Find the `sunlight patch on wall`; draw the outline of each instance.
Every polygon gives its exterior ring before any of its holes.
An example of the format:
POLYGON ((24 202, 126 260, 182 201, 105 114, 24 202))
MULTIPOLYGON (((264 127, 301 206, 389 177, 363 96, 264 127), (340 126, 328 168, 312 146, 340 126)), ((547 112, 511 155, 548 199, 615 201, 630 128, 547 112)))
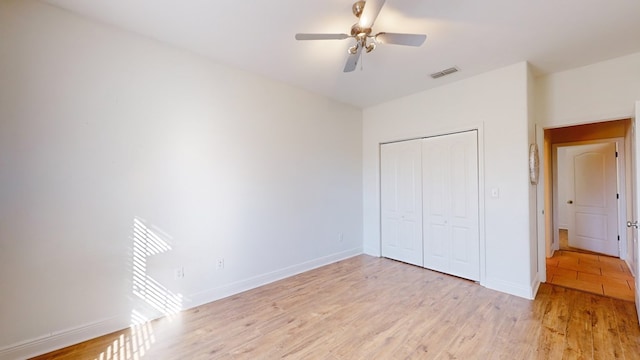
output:
MULTIPOLYGON (((172 249, 170 245, 146 226, 140 219, 134 218, 133 235, 133 294, 144 301, 145 303, 166 316, 171 316, 182 310, 182 295, 174 293, 150 276, 147 271, 147 258, 149 257, 167 252, 172 249)), ((132 324, 139 323, 139 319, 135 319, 132 314, 132 324)))
MULTIPOLYGON (((171 291, 148 274, 148 258, 171 251, 172 247, 157 234, 152 231, 140 218, 134 218, 133 227, 133 270, 132 292, 135 296, 142 300, 144 304, 166 316, 170 317, 182 310, 182 295, 171 291)), ((128 331, 119 335, 95 360, 137 360, 147 355, 155 341, 152 323, 146 315, 140 310, 133 309, 131 313, 130 327, 128 331)))

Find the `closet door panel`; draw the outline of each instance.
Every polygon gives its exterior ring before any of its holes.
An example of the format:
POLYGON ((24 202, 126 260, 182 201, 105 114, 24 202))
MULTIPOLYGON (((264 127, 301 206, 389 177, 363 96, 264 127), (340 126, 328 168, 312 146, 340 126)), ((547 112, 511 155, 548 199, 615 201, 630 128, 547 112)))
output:
POLYGON ((469 133, 458 134, 452 140, 452 176, 456 179, 452 180, 456 185, 452 192, 454 198, 451 219, 451 223, 454 228, 459 229, 460 237, 453 243, 461 245, 453 247, 452 262, 452 274, 474 280, 479 280, 479 228, 478 175, 477 136, 476 132, 467 132, 469 133), (463 235, 462 229, 466 230, 463 235))
POLYGON ((424 267, 443 272, 448 272, 449 266, 449 261, 450 253, 448 244, 444 240, 448 238, 448 233, 449 229, 443 224, 432 223, 426 226, 430 227, 425 232, 424 242, 425 252, 425 262, 424 267), (426 234, 430 234, 427 237, 426 234))
POLYGON ((450 200, 449 187, 449 173, 442 170, 448 168, 449 159, 450 155, 447 148, 441 146, 444 141, 439 137, 423 139, 422 148, 423 196, 423 218, 424 230, 423 234, 424 250, 424 266, 429 269, 449 273, 451 251, 449 242, 451 229, 448 225, 448 217, 450 200))
POLYGON ((416 265, 423 266, 422 216, 422 192, 421 149, 419 140, 413 140, 381 145, 381 218, 382 256, 416 265))
POLYGON ((423 236, 424 246, 424 263, 427 268, 474 280, 479 280, 478 172, 477 145, 477 131, 467 132, 424 139, 422 144, 423 198, 423 221, 425 230, 423 236))

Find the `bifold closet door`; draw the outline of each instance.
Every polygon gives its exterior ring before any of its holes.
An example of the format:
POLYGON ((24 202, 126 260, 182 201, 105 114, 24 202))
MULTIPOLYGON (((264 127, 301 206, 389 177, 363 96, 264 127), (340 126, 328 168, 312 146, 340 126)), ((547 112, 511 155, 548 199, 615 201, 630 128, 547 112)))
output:
POLYGON ((423 267, 422 215, 421 140, 412 140, 381 145, 381 222, 382 256, 423 267))
POLYGON ((473 280, 479 280, 479 220, 477 131, 466 132, 423 139, 422 145, 423 219, 424 267, 438 271, 473 280))

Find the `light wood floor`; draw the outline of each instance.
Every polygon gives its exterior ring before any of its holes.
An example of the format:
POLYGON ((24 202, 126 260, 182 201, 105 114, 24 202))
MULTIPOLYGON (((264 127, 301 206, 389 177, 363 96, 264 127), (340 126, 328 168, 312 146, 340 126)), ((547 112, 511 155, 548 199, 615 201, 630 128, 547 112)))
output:
POLYGON ((475 283, 386 259, 362 255, 183 312, 177 318, 157 320, 141 327, 122 331, 43 356, 39 359, 335 359, 640 359, 640 329, 633 303, 542 283, 536 299, 532 301, 486 289, 475 283))

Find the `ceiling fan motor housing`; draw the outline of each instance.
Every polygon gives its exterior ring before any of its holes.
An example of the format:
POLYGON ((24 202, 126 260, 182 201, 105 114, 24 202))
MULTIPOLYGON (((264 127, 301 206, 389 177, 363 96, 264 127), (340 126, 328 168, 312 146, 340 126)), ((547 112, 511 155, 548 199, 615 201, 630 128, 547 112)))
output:
POLYGON ((351 27, 351 35, 354 37, 365 37, 369 35, 372 31, 372 29, 370 28, 363 28, 357 23, 351 27))

